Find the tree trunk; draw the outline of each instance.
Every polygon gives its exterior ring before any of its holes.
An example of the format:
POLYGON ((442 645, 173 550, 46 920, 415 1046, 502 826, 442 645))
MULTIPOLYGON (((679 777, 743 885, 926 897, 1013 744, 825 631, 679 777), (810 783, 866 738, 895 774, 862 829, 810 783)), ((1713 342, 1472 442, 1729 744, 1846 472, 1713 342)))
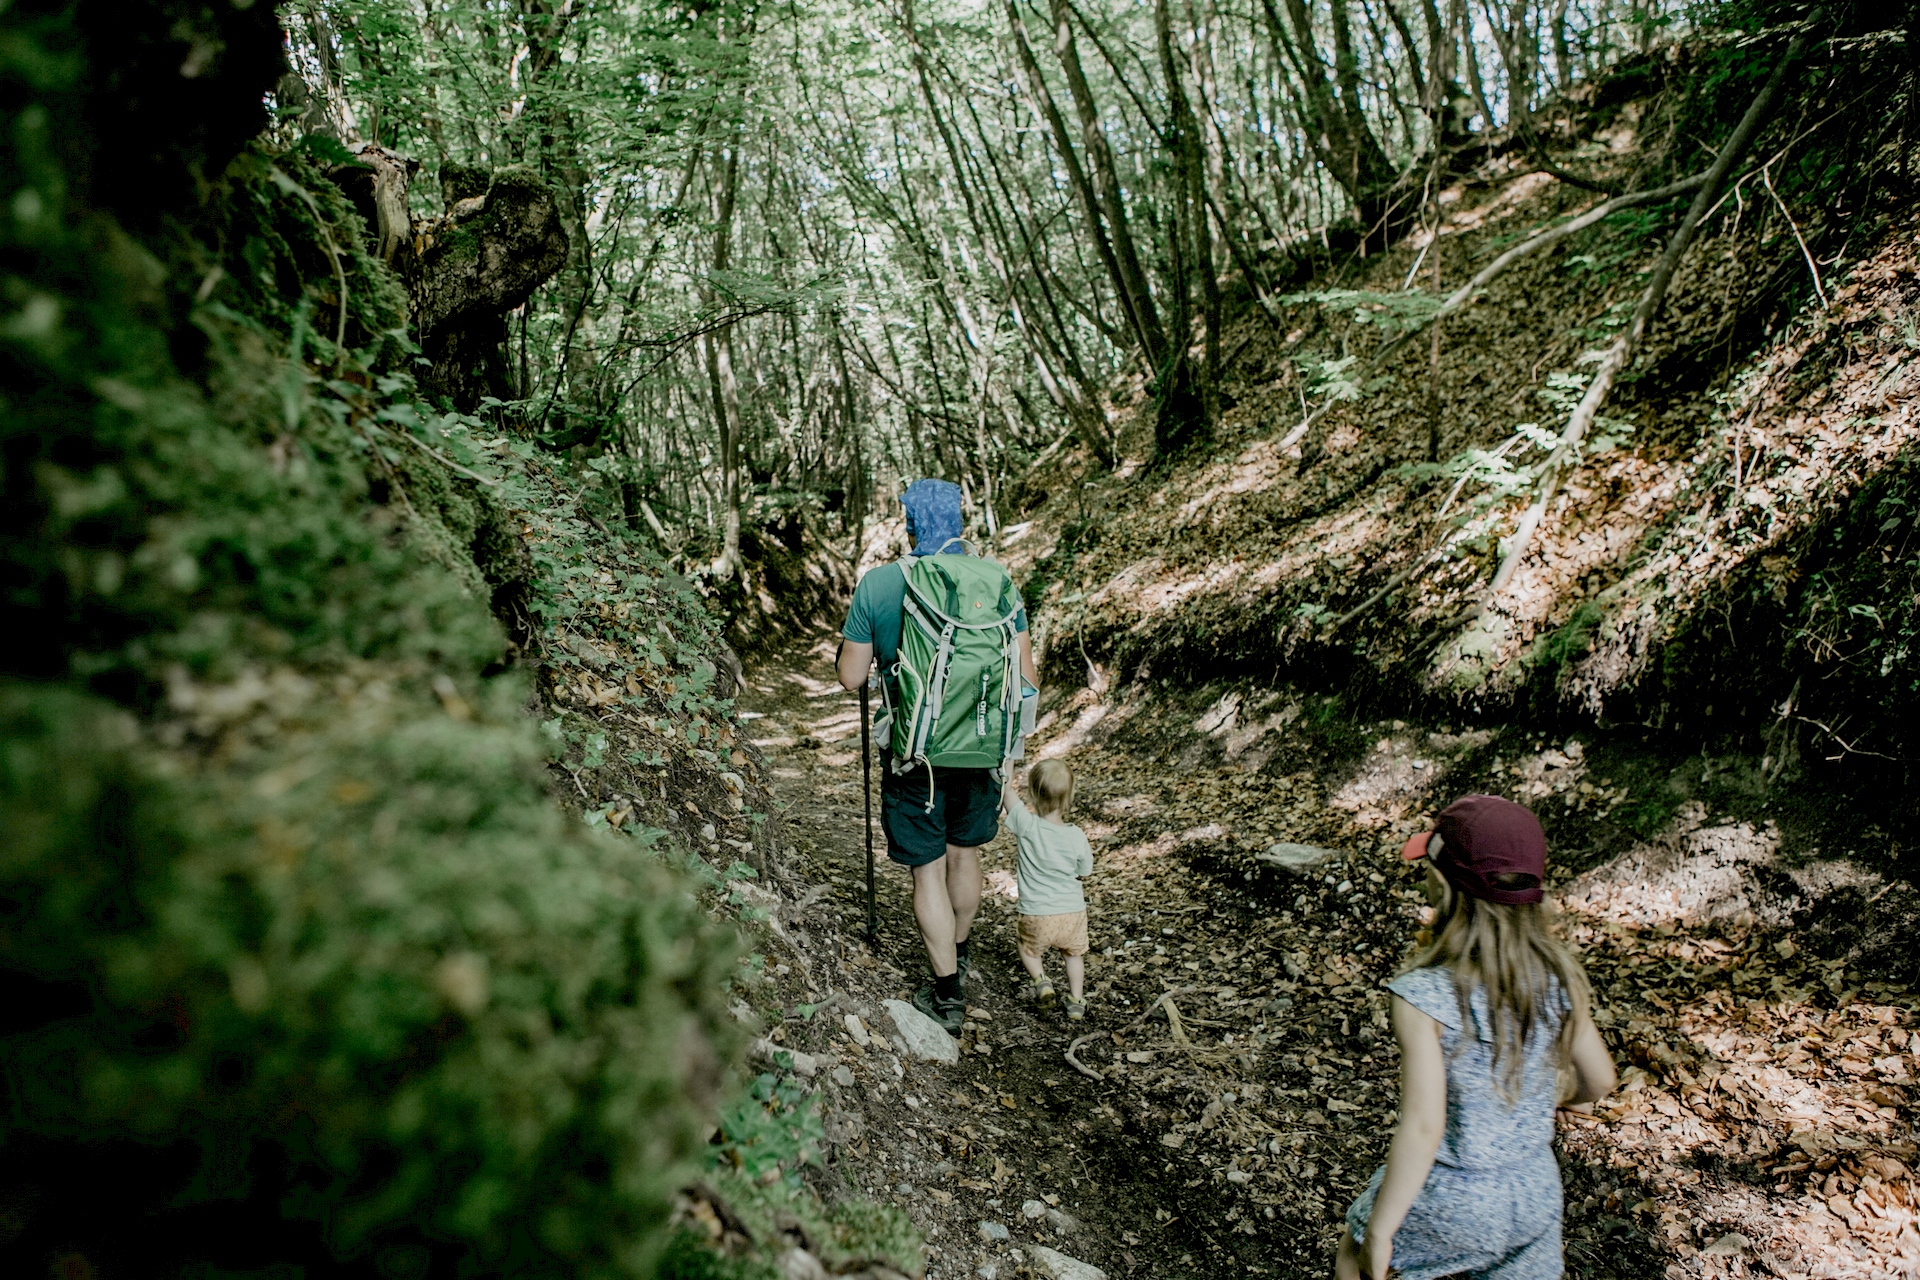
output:
POLYGON ((1328 68, 1318 49, 1305 0, 1285 0, 1293 31, 1289 32, 1272 0, 1261 0, 1276 51, 1285 48, 1305 90, 1302 104, 1308 119, 1308 137, 1316 155, 1348 195, 1365 236, 1361 250, 1391 242, 1398 228, 1387 226, 1390 192, 1397 175, 1366 119, 1359 97, 1360 74, 1345 0, 1331 0, 1335 58, 1330 81, 1328 68))
POLYGON ((1423 104, 1436 120, 1434 145, 1444 154, 1450 154, 1464 147, 1471 140, 1467 125, 1471 114, 1471 99, 1459 84, 1457 59, 1459 31, 1452 19, 1459 11, 1450 6, 1448 19, 1443 20, 1435 0, 1421 0, 1421 11, 1428 38, 1428 84, 1423 104))
MULTIPOLYGON (((393 243, 395 269, 407 286, 416 336, 429 365, 419 379, 427 396, 446 400, 464 413, 476 410, 484 398, 516 399, 509 354, 507 314, 526 303, 533 291, 558 271, 567 258, 568 242, 553 193, 541 176, 525 166, 511 166, 487 177, 479 197, 461 200, 440 217, 424 220, 399 230, 368 220, 378 246, 393 243)), ((340 166, 330 174, 354 200, 374 200, 381 177, 362 166, 340 166)), ((404 167, 388 196, 404 209, 404 167)))
POLYGON ((1151 366, 1158 372, 1168 363, 1167 343, 1131 231, 1099 112, 1077 53, 1067 0, 1052 0, 1052 15, 1055 26, 1054 52, 1061 66, 1080 121, 1084 153, 1096 196, 1108 227, 1121 280, 1151 366))
MULTIPOLYGON (((719 498, 722 508, 722 548, 712 567, 715 577, 725 581, 740 568, 740 493, 739 456, 740 416, 738 386, 733 364, 733 325, 727 324, 703 336, 710 391, 717 431, 720 474, 719 498)), ((738 191, 739 140, 728 140, 717 193, 712 261, 715 277, 727 272, 731 267, 732 230, 738 191)), ((714 301, 710 290, 708 302, 714 301)))
POLYGON ((1206 206, 1203 145, 1199 125, 1186 90, 1186 71, 1175 54, 1167 0, 1156 0, 1154 8, 1158 48, 1170 106, 1168 141, 1174 155, 1178 186, 1174 207, 1174 239, 1182 250, 1174 259, 1183 269, 1175 284, 1178 320, 1173 337, 1179 348, 1170 354, 1176 362, 1186 363, 1192 328, 1188 319, 1189 276, 1197 276, 1201 291, 1204 363, 1198 388, 1204 411, 1203 426, 1212 419, 1219 372, 1219 333, 1221 303, 1206 206))

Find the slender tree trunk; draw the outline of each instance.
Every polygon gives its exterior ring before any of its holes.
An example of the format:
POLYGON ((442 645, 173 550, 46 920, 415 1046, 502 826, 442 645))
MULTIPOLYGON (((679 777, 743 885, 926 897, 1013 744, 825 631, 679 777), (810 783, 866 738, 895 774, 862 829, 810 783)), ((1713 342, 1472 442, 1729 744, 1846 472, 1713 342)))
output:
POLYGON ((1175 239, 1186 250, 1175 259, 1186 269, 1175 283, 1178 321, 1173 338, 1181 346, 1172 358, 1184 362, 1186 345, 1191 339, 1188 311, 1189 284, 1185 276, 1197 276, 1201 290, 1204 362, 1199 390, 1207 421, 1214 416, 1220 354, 1219 333, 1221 302, 1206 206, 1203 140, 1186 88, 1186 72, 1175 52, 1167 0, 1155 0, 1156 35, 1170 107, 1169 140, 1180 181, 1174 208, 1175 239))
POLYGON ((1061 66, 1079 119, 1084 152, 1098 201, 1105 217, 1121 279, 1142 333, 1150 364, 1158 370, 1168 362, 1167 344, 1130 228, 1116 173, 1097 106, 1079 58, 1067 0, 1052 0, 1052 14, 1055 27, 1054 52, 1061 66))
POLYGON ((1063 118, 1053 103, 1027 40, 1017 9, 1010 0, 1005 9, 1037 112, 1048 121, 1100 257, 1130 322, 1157 395, 1156 440, 1163 452, 1180 446, 1204 420, 1204 408, 1197 402, 1182 362, 1172 358, 1130 230, 1097 109, 1081 68, 1064 0, 1055 0, 1056 49, 1079 115, 1086 165, 1082 167, 1063 118))
POLYGON ((1472 31, 1472 27, 1465 0, 1453 0, 1453 25, 1460 34, 1460 46, 1474 103, 1481 115, 1484 130, 1491 131, 1498 126, 1485 92, 1472 31))
MULTIPOLYGON (((1428 430, 1427 457, 1430 462, 1439 461, 1441 446, 1441 398, 1440 391, 1443 320, 1437 318, 1432 325, 1430 339, 1427 421, 1428 430)), ((1440 236, 1443 216, 1435 190, 1433 203, 1433 229, 1429 249, 1432 259, 1432 288, 1434 297, 1441 297, 1442 273, 1440 236)), ((1436 154, 1435 171, 1439 168, 1436 154)))
POLYGON ((1444 20, 1435 0, 1420 0, 1422 16, 1428 39, 1428 85, 1423 104, 1436 121, 1435 144, 1442 153, 1453 153, 1469 141, 1468 121, 1470 100, 1458 82, 1458 48, 1460 29, 1456 19, 1460 11, 1452 5, 1444 20))
POLYGON ((1273 0, 1261 0, 1276 57, 1284 51, 1295 70, 1303 90, 1301 104, 1307 118, 1309 140, 1318 157, 1349 197, 1363 231, 1391 242, 1395 228, 1386 227, 1389 193, 1397 175, 1369 125, 1359 95, 1361 77, 1345 0, 1330 0, 1335 59, 1331 72, 1318 49, 1306 0, 1286 0, 1290 34, 1273 0))
POLYGON ((1065 121, 1051 97, 1026 34, 1024 23, 1012 0, 1007 0, 1006 9, 1016 51, 1035 113, 1046 120, 1078 202, 1096 252, 1108 276, 1150 372, 1153 366, 1147 332, 1135 310, 1104 222, 1101 203, 1086 172, 1065 121))
MULTIPOLYGON (((719 498, 722 509, 722 548, 712 567, 715 577, 725 580, 741 567, 740 551, 739 392, 733 365, 733 324, 727 324, 703 336, 702 341, 718 438, 719 498)), ((712 264, 716 276, 731 268, 733 222, 738 190, 739 139, 728 140, 717 193, 712 264)))
POLYGON ((1551 33, 1555 60, 1556 88, 1564 92, 1572 83, 1573 76, 1572 61, 1566 34, 1566 22, 1571 0, 1557 0, 1550 19, 1551 33))

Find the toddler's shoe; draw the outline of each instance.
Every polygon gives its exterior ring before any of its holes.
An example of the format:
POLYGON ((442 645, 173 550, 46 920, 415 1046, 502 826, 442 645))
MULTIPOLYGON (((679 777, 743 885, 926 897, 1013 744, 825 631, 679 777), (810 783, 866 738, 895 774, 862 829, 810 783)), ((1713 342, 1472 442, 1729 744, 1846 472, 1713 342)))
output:
POLYGON ((1084 998, 1076 999, 1069 995, 1065 1002, 1066 1015, 1069 1020, 1078 1021, 1085 1019, 1087 1011, 1087 1003, 1084 998))
POLYGON ((1036 1005, 1043 1008, 1050 1007, 1056 999, 1056 992, 1051 979, 1043 975, 1032 982, 1024 991, 1025 998, 1036 1005))

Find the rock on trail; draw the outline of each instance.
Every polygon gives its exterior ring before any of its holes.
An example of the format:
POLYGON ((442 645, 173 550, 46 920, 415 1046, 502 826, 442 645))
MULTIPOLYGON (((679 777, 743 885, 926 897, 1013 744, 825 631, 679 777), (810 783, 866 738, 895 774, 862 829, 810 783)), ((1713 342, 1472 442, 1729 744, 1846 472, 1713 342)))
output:
POLYGON ((883 1003, 909 1052, 918 1060, 957 1063, 960 1059, 960 1045, 940 1025, 911 1005, 896 999, 887 999, 883 1003))
POLYGON ((1106 1273, 1099 1268, 1046 1247, 1036 1245, 1031 1247, 1030 1252, 1037 1271, 1053 1280, 1106 1280, 1106 1273))
POLYGON ((1291 873, 1305 875, 1324 861, 1342 856, 1337 851, 1321 847, 1281 841, 1254 855, 1257 860, 1291 873))

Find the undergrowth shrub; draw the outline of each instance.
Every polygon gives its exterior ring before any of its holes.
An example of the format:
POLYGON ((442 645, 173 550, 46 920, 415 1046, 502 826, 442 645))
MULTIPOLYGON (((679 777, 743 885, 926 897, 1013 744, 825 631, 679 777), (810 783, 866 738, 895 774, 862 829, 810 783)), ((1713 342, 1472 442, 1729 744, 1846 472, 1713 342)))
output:
POLYGON ((825 1207, 806 1185, 805 1172, 820 1165, 825 1143, 811 1085, 791 1072, 784 1053, 782 1070, 760 1074, 722 1113, 709 1172, 688 1198, 692 1208, 662 1257, 658 1280, 769 1280, 782 1274, 782 1256, 789 1247, 805 1248, 833 1274, 844 1274, 880 1263, 901 1274, 921 1275, 925 1269, 922 1242, 906 1212, 895 1205, 849 1200, 825 1207), (712 1203, 724 1204, 728 1221, 721 1222, 712 1203))
MULTIPOLYGON (((201 24, 220 54, 205 75, 246 118, 279 70, 220 40, 261 15, 154 0, 117 10, 25 3, 0 11, 0 570, 15 642, 0 660, 0 1037, 0 1259, 14 1275, 63 1268, 154 1275, 291 1267, 398 1275, 645 1276, 663 1242, 671 1193, 694 1171, 736 1034, 723 1000, 735 945, 647 840, 589 830, 550 802, 540 737, 522 711, 529 691, 489 603, 516 573, 507 513, 415 433, 435 412, 414 402, 399 290, 364 252, 358 222, 305 155, 248 150, 190 206, 145 211, 135 240, 112 209, 86 204, 95 94, 140 78, 105 53, 178 65, 181 24, 201 24)), ((206 135, 157 115, 127 146, 196 147, 206 135)), ((184 168, 219 175, 230 153, 177 157, 184 168)))

